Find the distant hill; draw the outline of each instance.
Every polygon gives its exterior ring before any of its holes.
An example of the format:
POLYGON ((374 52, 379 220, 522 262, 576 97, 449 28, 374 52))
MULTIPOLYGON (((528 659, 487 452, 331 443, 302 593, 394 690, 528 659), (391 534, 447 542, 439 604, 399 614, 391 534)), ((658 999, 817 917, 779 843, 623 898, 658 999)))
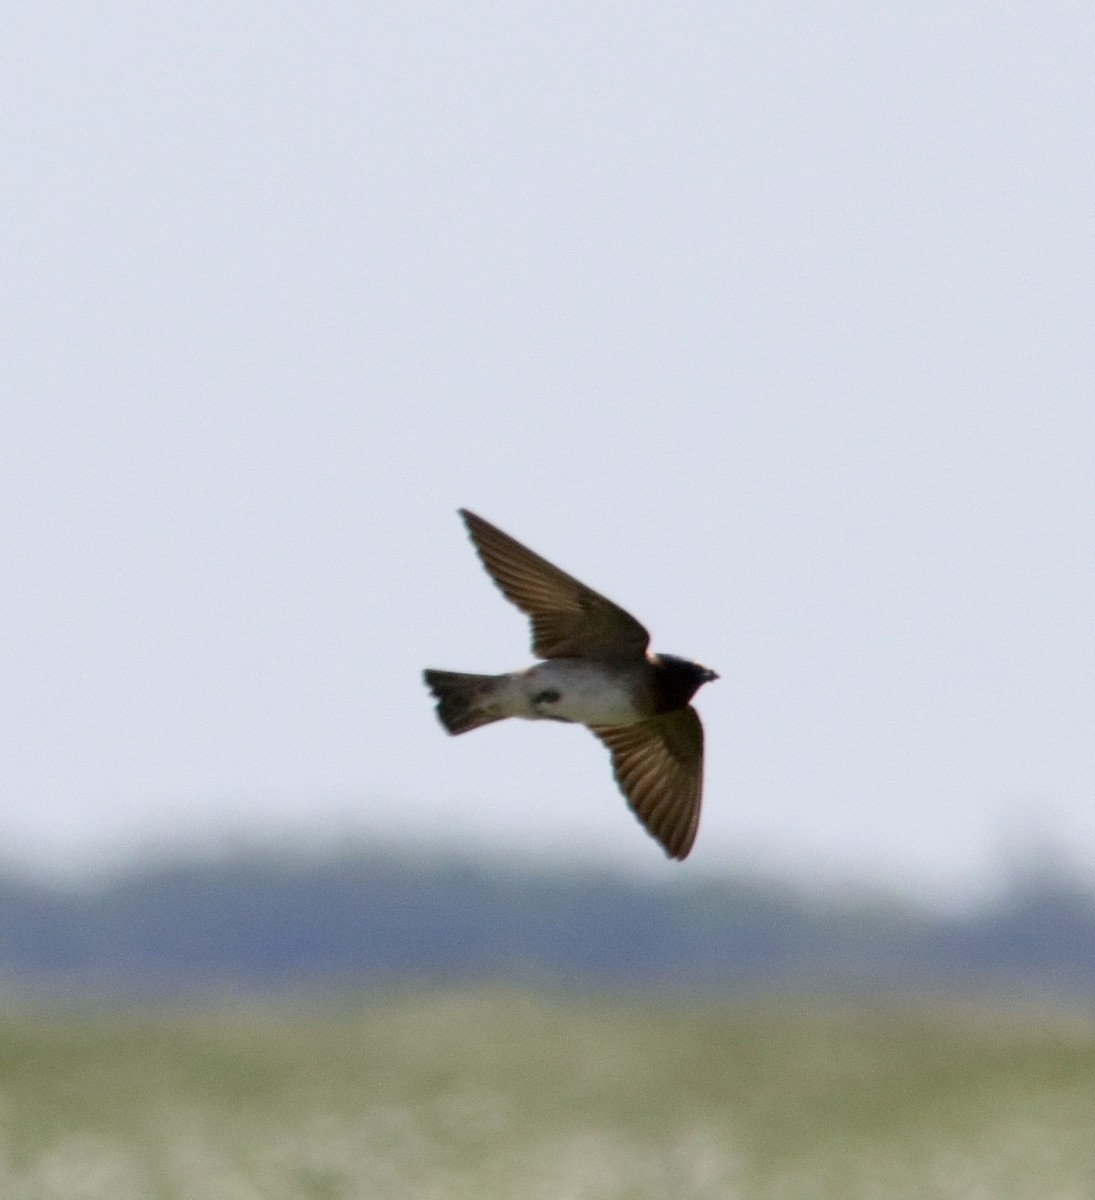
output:
POLYGON ((682 879, 670 885, 588 870, 565 873, 513 869, 487 863, 368 853, 321 856, 253 852, 217 861, 198 860, 135 866, 90 886, 67 889, 15 877, 0 878, 0 980, 13 989, 142 996, 203 994, 227 990, 264 992, 413 981, 517 980, 571 987, 644 986, 719 989, 774 986, 864 988, 1007 988, 1072 994, 1095 991, 1095 898, 1065 879, 1029 879, 988 909, 947 918, 893 902, 807 897, 786 884, 682 879))

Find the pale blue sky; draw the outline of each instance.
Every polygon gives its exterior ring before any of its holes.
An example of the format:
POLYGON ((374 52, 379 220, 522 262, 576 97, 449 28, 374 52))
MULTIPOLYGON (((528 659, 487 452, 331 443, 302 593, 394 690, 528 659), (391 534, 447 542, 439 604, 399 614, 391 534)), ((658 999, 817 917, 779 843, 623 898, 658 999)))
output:
POLYGON ((424 837, 490 851, 592 857, 659 872, 765 869, 878 878, 921 894, 956 894, 987 881, 1011 846, 1044 839, 1095 879, 1095 19, 1085 4, 772 4, 27 4, 9 9, 0 57, 2 388, 0 842, 10 857, 65 864, 155 845, 265 835, 424 837), (505 670, 528 662, 526 625, 483 575, 453 510, 470 506, 636 613, 661 649, 700 659, 723 674, 699 695, 709 743, 705 822, 688 866, 665 865, 617 796, 602 747, 580 729, 513 722, 450 740, 435 722, 420 668, 505 670))

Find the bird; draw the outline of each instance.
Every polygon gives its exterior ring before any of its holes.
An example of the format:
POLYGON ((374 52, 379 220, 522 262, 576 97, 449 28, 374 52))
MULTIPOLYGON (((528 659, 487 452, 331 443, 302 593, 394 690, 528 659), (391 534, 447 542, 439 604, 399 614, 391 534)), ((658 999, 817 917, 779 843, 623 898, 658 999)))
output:
POLYGON ((461 507, 458 511, 485 569, 506 598, 531 619, 532 652, 540 661, 525 669, 494 675, 425 669, 423 679, 436 700, 438 720, 454 736, 507 718, 548 719, 585 725, 608 748, 617 785, 637 818, 672 860, 683 861, 692 849, 700 822, 705 737, 700 717, 690 701, 701 686, 720 677, 711 669, 683 658, 649 652, 649 631, 627 611, 552 564, 477 514, 461 507))

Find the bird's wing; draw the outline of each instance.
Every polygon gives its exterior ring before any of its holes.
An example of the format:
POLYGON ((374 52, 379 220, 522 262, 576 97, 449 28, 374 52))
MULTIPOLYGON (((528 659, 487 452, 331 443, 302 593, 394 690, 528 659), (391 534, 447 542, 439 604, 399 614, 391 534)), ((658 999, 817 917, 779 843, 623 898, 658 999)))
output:
POLYGON ((618 662, 642 658, 649 643, 649 634, 637 620, 621 608, 556 567, 474 513, 459 510, 483 564, 505 596, 531 618, 533 653, 544 659, 571 657, 618 662))
POLYGON ((701 721, 694 708, 688 706, 638 723, 618 726, 591 726, 592 732, 610 749, 615 777, 632 810, 670 858, 683 860, 691 850, 699 824, 702 789, 704 736, 701 721))

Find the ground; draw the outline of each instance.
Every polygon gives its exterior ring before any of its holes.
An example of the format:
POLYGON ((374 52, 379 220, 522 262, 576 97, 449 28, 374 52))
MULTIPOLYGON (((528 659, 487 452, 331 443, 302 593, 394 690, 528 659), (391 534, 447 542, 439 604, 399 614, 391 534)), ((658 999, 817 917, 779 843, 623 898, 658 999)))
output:
POLYGON ((0 1194, 9 1200, 466 1200, 866 1200, 990 1200, 1081 1200, 1095 1193, 1095 1020, 1083 1013, 1014 1002, 766 997, 719 999, 426 988, 332 1001, 230 1002, 182 1011, 77 1011, 11 1006, 0 1021, 0 1194))

